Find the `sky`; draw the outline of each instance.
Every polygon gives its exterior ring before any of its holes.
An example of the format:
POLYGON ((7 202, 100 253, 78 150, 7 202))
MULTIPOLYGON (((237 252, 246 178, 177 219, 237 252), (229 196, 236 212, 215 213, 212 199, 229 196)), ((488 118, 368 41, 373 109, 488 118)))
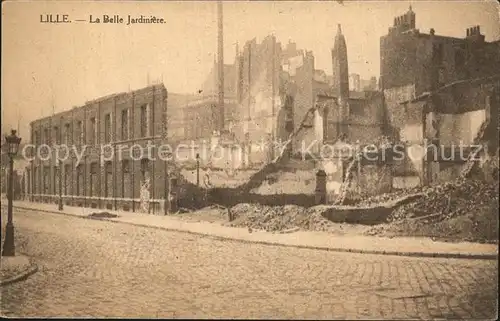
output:
MULTIPOLYGON (((30 121, 81 105, 86 101, 114 93, 142 88, 155 81, 162 81, 170 93, 192 93, 197 90, 213 66, 217 45, 216 3, 208 1, 131 1, 119 2, 90 1, 7 1, 2 3, 2 132, 19 126, 21 136, 28 138, 30 121), (89 14, 98 17, 105 15, 121 15, 127 21, 127 16, 152 15, 165 19, 165 24, 89 24, 89 14), (54 24, 40 23, 40 14, 67 14, 70 20, 81 19, 88 22, 73 22, 69 24, 54 24)), ((416 27, 427 34, 432 27, 440 35, 465 37, 466 28, 479 24, 488 41, 500 39, 499 7, 497 1, 344 1, 343 5, 333 1, 224 1, 224 52, 225 64, 234 62, 236 43, 242 44, 255 37, 259 43, 266 35, 273 34, 285 45, 290 39, 303 49, 312 50, 315 56, 316 69, 322 69, 331 74, 331 50, 338 24, 342 25, 347 44, 350 73, 357 73, 366 79, 379 75, 380 56, 379 49, 380 37, 386 34, 395 17, 404 14, 411 3, 416 16, 416 27)))

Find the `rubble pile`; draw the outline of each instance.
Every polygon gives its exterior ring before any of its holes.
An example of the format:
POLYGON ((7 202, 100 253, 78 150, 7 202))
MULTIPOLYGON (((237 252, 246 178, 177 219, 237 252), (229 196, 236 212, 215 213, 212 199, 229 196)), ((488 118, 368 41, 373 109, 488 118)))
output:
POLYGON ((392 213, 391 217, 392 221, 410 218, 428 217, 429 221, 435 222, 444 220, 474 212, 479 208, 490 205, 492 201, 498 202, 498 182, 495 184, 485 182, 481 180, 475 180, 457 179, 457 180, 422 189, 424 196, 416 201, 401 206, 392 213))
POLYGON ((305 208, 296 205, 274 206, 267 206, 256 204, 243 203, 232 207, 231 210, 234 220, 228 225, 238 227, 248 227, 259 230, 264 230, 270 232, 282 231, 298 227, 300 227, 307 218, 304 212, 305 208))
POLYGON ((332 222, 325 218, 322 214, 329 207, 319 206, 308 208, 295 205, 275 206, 270 206, 244 203, 246 204, 239 204, 231 208, 234 220, 226 225, 236 227, 248 227, 257 230, 264 230, 270 232, 279 232, 294 229, 325 232, 346 234, 348 228, 355 228, 348 224, 339 224, 332 222))
POLYGON ((488 242, 498 242, 498 198, 499 186, 498 182, 487 182, 483 180, 474 180, 458 179, 458 180, 423 189, 424 194, 421 198, 397 208, 391 215, 391 223, 376 226, 365 232, 369 235, 388 236, 424 236, 442 240, 453 241, 488 242))
POLYGON ((379 205, 383 203, 386 203, 394 201, 403 197, 421 192, 421 188, 414 188, 410 189, 400 190, 394 192, 381 194, 368 197, 352 203, 351 205, 361 207, 370 207, 379 205))

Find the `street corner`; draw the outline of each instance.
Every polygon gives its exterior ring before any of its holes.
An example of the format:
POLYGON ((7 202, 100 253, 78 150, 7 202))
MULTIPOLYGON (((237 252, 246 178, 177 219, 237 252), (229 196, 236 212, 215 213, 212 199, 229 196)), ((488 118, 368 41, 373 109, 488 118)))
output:
POLYGON ((1 265, 0 286, 3 286, 24 280, 30 276, 38 271, 38 267, 34 260, 24 255, 17 255, 10 257, 1 257, 1 265))

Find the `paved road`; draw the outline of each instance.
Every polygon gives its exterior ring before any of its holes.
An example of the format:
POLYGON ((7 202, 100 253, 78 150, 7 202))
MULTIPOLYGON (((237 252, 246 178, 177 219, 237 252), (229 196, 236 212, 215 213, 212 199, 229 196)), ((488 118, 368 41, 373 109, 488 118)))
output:
POLYGON ((36 258, 40 264, 40 271, 26 281, 2 287, 2 315, 25 317, 156 317, 171 318, 182 317, 205 318, 374 318, 423 318, 495 318, 497 293, 497 261, 487 261, 439 259, 424 259, 339 253, 213 240, 209 238, 95 220, 88 220, 53 214, 16 211, 15 216, 18 249, 36 258))

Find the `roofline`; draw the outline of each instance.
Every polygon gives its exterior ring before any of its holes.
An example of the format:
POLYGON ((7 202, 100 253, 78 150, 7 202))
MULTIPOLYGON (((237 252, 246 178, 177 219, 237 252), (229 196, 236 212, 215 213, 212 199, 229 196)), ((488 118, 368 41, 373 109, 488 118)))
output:
POLYGON ((447 89, 461 84, 479 82, 491 80, 500 80, 500 74, 496 75, 485 77, 460 80, 447 84, 433 91, 429 92, 425 92, 422 94, 412 99, 401 102, 400 103, 400 104, 404 104, 416 102, 424 100, 447 89))
POLYGON ((62 114, 67 113, 87 107, 92 104, 96 103, 113 98, 122 96, 130 94, 134 94, 138 92, 144 91, 151 88, 152 89, 156 88, 161 87, 166 90, 166 88, 163 83, 159 83, 161 84, 156 84, 129 91, 130 92, 121 92, 107 95, 96 98, 92 100, 86 101, 84 105, 79 106, 75 106, 70 109, 64 110, 57 113, 34 120, 29 123, 31 127, 35 123, 51 118, 55 116, 59 116, 62 114))

